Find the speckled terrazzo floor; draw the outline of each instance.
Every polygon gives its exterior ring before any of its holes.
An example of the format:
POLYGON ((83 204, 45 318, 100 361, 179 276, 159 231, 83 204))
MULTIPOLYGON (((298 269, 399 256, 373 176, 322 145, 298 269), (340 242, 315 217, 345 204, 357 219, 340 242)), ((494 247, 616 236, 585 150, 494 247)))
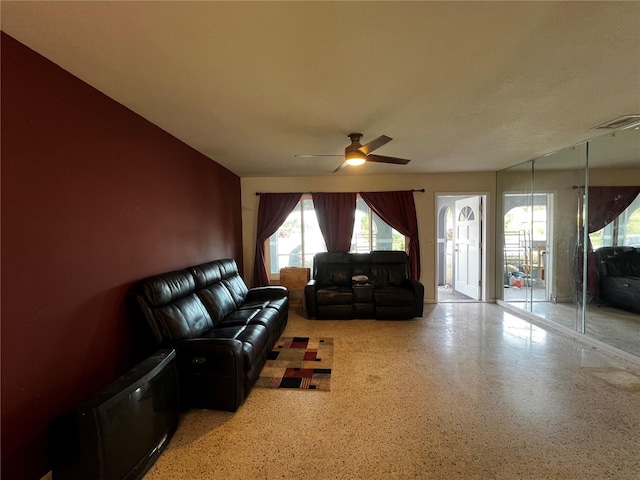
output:
POLYGON ((254 388, 245 403, 236 413, 196 410, 184 414, 175 437, 143 480, 258 479, 640 479, 640 367, 534 325, 492 304, 452 303, 426 306, 424 318, 400 322, 307 320, 292 312, 285 335, 332 336, 335 344, 331 392, 254 388))

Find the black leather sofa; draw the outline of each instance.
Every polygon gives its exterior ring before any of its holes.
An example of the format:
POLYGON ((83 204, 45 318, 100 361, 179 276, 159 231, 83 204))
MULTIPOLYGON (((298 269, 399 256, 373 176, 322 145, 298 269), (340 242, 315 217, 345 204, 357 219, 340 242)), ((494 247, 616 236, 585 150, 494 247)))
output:
POLYGON ((139 316, 149 327, 157 348, 171 347, 176 349, 181 408, 191 407, 235 411, 241 405, 255 383, 270 352, 287 324, 289 303, 287 288, 279 286, 248 289, 240 275, 234 259, 224 259, 147 278, 135 283, 130 299, 139 316))
POLYGON ((327 319, 358 318, 393 319, 407 319, 423 316, 424 288, 420 282, 410 278, 407 253, 400 251, 374 251, 370 253, 327 252, 315 254, 313 264, 313 277, 305 287, 305 301, 307 314, 310 318, 327 319))
POLYGON ((616 307, 635 312, 640 313, 640 248, 621 246, 617 247, 602 247, 595 250, 596 264, 599 276, 599 300, 616 307))

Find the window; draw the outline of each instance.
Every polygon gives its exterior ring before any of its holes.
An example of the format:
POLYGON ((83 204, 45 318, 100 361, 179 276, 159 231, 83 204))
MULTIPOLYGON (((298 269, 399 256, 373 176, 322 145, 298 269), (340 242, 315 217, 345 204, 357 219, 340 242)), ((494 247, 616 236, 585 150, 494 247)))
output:
POLYGON ((474 214, 472 208, 468 206, 465 206, 460 212, 458 220, 461 221, 472 221, 476 218, 474 218, 474 214))
POLYGON ((286 267, 310 267, 315 253, 326 251, 326 246, 319 227, 312 200, 310 195, 303 195, 297 205, 277 231, 271 236, 268 242, 270 269, 271 274, 279 274, 280 269, 286 267))
POLYGON ((604 246, 631 246, 640 247, 640 194, 619 216, 610 223, 601 229, 589 235, 593 248, 597 249, 604 246))
MULTIPOLYGON (((281 226, 267 242, 269 270, 272 275, 278 275, 281 268, 288 267, 311 267, 314 255, 319 252, 327 251, 326 246, 319 227, 311 195, 306 194, 302 196, 300 201, 281 226)), ((358 196, 356 202, 355 220, 351 245, 351 252, 365 253, 374 250, 405 250, 406 237, 387 224, 358 196)))
POLYGON ((534 241, 545 241, 547 238, 547 205, 534 205, 533 207, 527 206, 514 207, 505 214, 504 219, 504 226, 505 232, 526 232, 526 236, 531 238, 534 241))
POLYGON ((405 250, 405 246, 406 240, 405 236, 394 229, 373 212, 363 199, 358 196, 356 202, 355 220, 351 245, 351 252, 366 253, 375 250, 405 250))

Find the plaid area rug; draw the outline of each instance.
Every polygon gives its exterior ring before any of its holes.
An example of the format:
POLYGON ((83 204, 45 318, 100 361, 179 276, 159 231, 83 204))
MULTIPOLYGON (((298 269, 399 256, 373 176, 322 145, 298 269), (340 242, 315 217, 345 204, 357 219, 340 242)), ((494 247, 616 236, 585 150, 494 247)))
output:
POLYGON ((255 385, 257 387, 319 390, 330 391, 330 385, 333 357, 333 338, 281 337, 273 348, 255 385))

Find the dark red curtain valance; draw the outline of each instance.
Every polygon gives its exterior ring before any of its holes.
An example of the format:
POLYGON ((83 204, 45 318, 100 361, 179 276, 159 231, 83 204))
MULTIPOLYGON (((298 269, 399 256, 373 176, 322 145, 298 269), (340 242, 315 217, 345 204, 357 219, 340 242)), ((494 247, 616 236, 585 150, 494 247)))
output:
POLYGON ((322 234, 329 252, 338 251, 349 251, 350 249, 355 218, 356 202, 356 193, 312 193, 312 197, 315 211, 322 234))
POLYGON ((265 261, 265 256, 264 243, 284 222, 301 198, 302 193, 264 193, 260 195, 257 224, 255 260, 254 263, 253 286, 265 286, 270 284, 265 261))

